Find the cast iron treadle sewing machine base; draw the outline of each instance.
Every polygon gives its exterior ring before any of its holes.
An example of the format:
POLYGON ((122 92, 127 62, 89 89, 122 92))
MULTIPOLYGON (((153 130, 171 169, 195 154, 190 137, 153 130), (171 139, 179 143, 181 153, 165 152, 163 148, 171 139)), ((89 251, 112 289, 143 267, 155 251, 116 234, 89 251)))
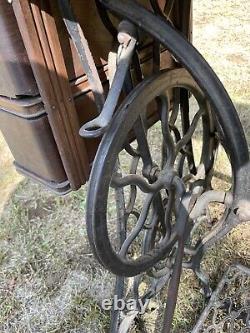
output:
MULTIPOLYGON (((190 42, 176 30, 168 19, 169 13, 162 11, 157 1, 151 1, 153 13, 133 1, 102 0, 98 4, 103 21, 110 33, 116 32, 108 11, 122 19, 117 30, 118 47, 115 61, 110 61, 110 90, 105 98, 84 33, 74 17, 68 1, 60 0, 60 5, 65 24, 79 54, 92 87, 99 115, 81 128, 80 133, 84 138, 94 138, 104 134, 95 158, 90 177, 87 207, 87 224, 89 240, 94 253, 102 265, 118 276, 115 293, 118 298, 126 299, 130 293, 138 304, 145 304, 167 286, 166 305, 160 331, 171 332, 182 268, 192 269, 202 283, 206 296, 210 297, 211 291, 207 279, 201 270, 201 261, 206 250, 234 227, 249 218, 249 158, 246 140, 238 117, 230 98, 216 75, 190 42), (219 144, 228 155, 232 170, 232 182, 230 188, 224 191, 215 190, 212 183, 215 159, 219 144), (137 50, 142 32, 154 39, 154 63, 152 75, 144 77, 137 50), (217 224, 207 233, 203 230, 197 239, 197 231, 204 222, 204 213, 211 203, 220 203, 225 208, 217 224), (158 138, 161 145, 160 158, 156 159, 149 136, 151 126, 157 123, 160 130, 158 138), (160 70, 160 55, 162 46, 172 54, 175 65, 172 69, 160 70), (194 137, 199 124, 202 141, 199 157, 195 156, 194 137), (110 217, 110 197, 116 200, 116 216, 110 217), (149 113, 152 108, 156 109, 154 122, 150 121, 149 113), (125 97, 117 108, 117 103, 123 90, 125 97), (121 165, 125 153, 126 169, 121 165), (127 282, 129 277, 134 277, 132 284, 127 282), (148 283, 143 287, 145 277, 148 283), (197 106, 194 112, 192 103, 197 106)), ((111 317, 111 332, 128 332, 135 327, 141 332, 147 332, 147 325, 137 306, 125 313, 114 308, 111 317)), ((182 10, 191 10, 191 1, 188 6, 182 10)))
MULTIPOLYGON (((0 111, 2 127, 16 158, 16 164, 22 172, 62 193, 79 189, 88 179, 90 171, 86 221, 89 240, 93 251, 100 263, 117 276, 115 293, 119 299, 126 299, 129 295, 137 301, 135 308, 125 311, 112 310, 110 333, 131 332, 134 328, 142 332, 149 332, 149 327, 140 312, 138 304, 145 305, 161 292, 165 292, 166 305, 157 321, 156 332, 170 333, 172 329, 182 270, 187 269, 192 270, 199 280, 207 297, 211 296, 210 283, 200 267, 205 252, 235 227, 250 219, 250 171, 248 147, 242 126, 234 106, 221 82, 208 64, 192 44, 192 0, 107 0, 85 1, 13 0, 12 5, 25 49, 27 53, 28 71, 31 80, 38 84, 27 90, 29 94, 40 93, 39 99, 27 104, 17 102, 12 115, 0 111), (231 174, 225 187, 219 188, 213 183, 216 176, 216 157, 223 152, 227 158, 231 174), (219 205, 218 220, 212 220, 209 213, 211 205, 219 205)), ((11 105, 13 101, 0 98, 0 102, 11 105)), ((19 91, 13 90, 14 95, 19 98, 19 91)))

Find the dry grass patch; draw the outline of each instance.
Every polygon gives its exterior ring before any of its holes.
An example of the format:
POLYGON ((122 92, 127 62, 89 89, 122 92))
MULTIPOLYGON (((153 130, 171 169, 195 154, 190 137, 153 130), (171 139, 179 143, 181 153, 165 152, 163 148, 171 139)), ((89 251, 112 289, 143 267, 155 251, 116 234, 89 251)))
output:
POLYGON ((86 232, 84 224, 84 210, 86 194, 84 189, 64 198, 58 197, 46 191, 38 185, 26 181, 21 183, 5 209, 1 218, 0 231, 0 263, 1 267, 0 280, 0 332, 100 332, 107 322, 107 314, 102 311, 100 305, 103 298, 111 296, 112 284, 112 277, 102 269, 94 259, 86 240, 86 232))

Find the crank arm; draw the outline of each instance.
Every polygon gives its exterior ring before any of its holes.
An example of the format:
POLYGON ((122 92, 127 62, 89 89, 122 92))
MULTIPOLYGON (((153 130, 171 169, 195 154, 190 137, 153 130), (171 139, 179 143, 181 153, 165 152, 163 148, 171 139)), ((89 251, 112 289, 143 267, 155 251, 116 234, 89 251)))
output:
POLYGON ((135 49, 137 41, 136 36, 136 30, 135 26, 127 21, 122 21, 119 26, 118 40, 120 44, 117 57, 117 66, 111 86, 107 98, 105 102, 102 110, 99 116, 83 125, 80 130, 80 135, 85 138, 95 138, 100 136, 104 134, 110 123, 116 108, 121 92, 123 88, 126 77, 135 49))

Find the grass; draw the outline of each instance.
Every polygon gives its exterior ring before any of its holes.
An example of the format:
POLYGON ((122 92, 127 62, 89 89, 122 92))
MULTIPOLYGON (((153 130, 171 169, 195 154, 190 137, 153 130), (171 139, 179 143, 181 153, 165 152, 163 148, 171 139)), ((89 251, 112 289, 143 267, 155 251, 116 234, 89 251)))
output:
MULTIPOLYGON (((84 218, 85 214, 86 186, 78 192, 63 198, 53 195, 40 186, 16 174, 11 164, 12 158, 1 135, 0 137, 0 191, 1 195, 0 218, 0 332, 7 333, 46 333, 67 333, 104 332, 108 326, 109 314, 103 311, 100 306, 102 299, 112 297, 114 278, 102 268, 94 258, 88 245, 84 218)), ((215 1, 194 0, 195 19, 194 24, 194 43, 219 75, 234 100, 246 133, 250 143, 249 99, 250 63, 249 24, 250 20, 247 1, 239 4, 232 0, 215 1)), ((249 226, 245 224, 237 228, 206 255, 203 266, 208 273, 214 287, 230 263, 239 262, 250 266, 250 233, 249 226)), ((196 320, 204 304, 199 285, 191 272, 183 274, 180 290, 180 296, 174 322, 176 333, 187 332, 196 320)), ((218 169, 228 175, 225 158, 219 154, 218 169)), ((153 304, 151 308, 157 307, 163 298, 159 297, 157 304, 153 304)), ((218 178, 215 182, 219 188, 222 181, 218 178)))
POLYGON ((16 186, 23 178, 23 177, 16 173, 16 172, 13 166, 12 167, 13 158, 7 146, 1 133, 0 131, 0 167, 1 165, 0 174, 0 187, 1 199, 2 199, 0 203, 0 215, 4 207, 4 205, 10 196, 13 191, 14 191, 16 186))
POLYGON ((84 227, 84 211, 82 206, 85 202, 86 194, 85 189, 64 198, 57 197, 26 180, 19 185, 1 217, 0 240, 1 255, 0 292, 0 332, 69 332, 74 329, 82 331, 87 324, 91 332, 101 332, 100 324, 107 322, 107 314, 103 313, 100 307, 102 298, 110 297, 112 278, 95 262, 86 240, 86 231, 84 227))

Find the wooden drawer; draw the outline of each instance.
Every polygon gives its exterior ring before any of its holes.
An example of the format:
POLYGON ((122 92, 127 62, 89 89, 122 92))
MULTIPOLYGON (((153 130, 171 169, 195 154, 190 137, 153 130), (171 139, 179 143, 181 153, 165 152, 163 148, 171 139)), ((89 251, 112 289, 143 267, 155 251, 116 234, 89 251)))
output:
POLYGON ((0 100, 0 128, 11 151, 15 160, 14 164, 19 172, 40 182, 52 190, 62 194, 67 193, 70 189, 70 185, 65 172, 53 135, 41 98, 33 98, 18 100, 11 100, 1 97, 0 100))

